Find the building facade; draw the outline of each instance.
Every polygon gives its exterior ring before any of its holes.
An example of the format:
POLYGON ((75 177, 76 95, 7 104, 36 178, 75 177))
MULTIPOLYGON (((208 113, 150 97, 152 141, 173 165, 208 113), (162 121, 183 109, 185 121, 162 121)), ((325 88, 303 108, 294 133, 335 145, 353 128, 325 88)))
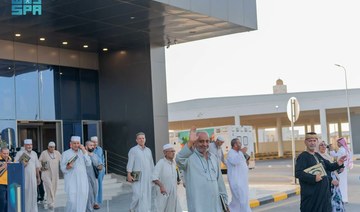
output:
MULTIPOLYGON (((296 97, 300 105, 300 114, 299 118, 295 123, 295 129, 296 151, 300 152, 304 150, 304 136, 306 132, 315 132, 319 134, 322 140, 335 144, 336 139, 343 136, 349 138, 349 127, 347 113, 347 104, 345 90, 334 90, 330 91, 323 91, 288 93, 284 92, 264 95, 229 97, 198 99, 174 103, 169 104, 169 130, 181 130, 188 129, 194 125, 198 127, 206 127, 228 125, 249 125, 253 127, 255 134, 255 153, 276 153, 279 157, 291 152, 291 124, 287 116, 287 106, 288 100, 292 97, 296 97)), ((360 132, 357 130, 360 126, 360 89, 349 89, 349 101, 351 121, 352 139, 354 154, 360 154, 360 132)))
POLYGON ((147 144, 158 159, 162 154, 162 145, 168 142, 168 117, 166 93, 165 58, 165 46, 169 47, 176 44, 230 34, 249 31, 257 29, 256 10, 255 0, 203 0, 104 0, 100 1, 90 0, 64 0, 62 1, 33 1, 30 7, 26 1, 15 1, 20 4, 14 6, 12 1, 0 1, 0 34, 0 129, 2 137, 14 148, 21 146, 24 138, 32 138, 36 149, 41 152, 50 140, 54 140, 60 150, 68 149, 71 134, 81 136, 83 142, 91 136, 98 135, 101 143, 109 153, 109 167, 116 172, 123 173, 129 148, 135 145, 135 134, 140 131, 146 132, 147 144), (21 12, 18 8, 27 8, 21 12), (29 8, 36 8, 29 12, 29 8))

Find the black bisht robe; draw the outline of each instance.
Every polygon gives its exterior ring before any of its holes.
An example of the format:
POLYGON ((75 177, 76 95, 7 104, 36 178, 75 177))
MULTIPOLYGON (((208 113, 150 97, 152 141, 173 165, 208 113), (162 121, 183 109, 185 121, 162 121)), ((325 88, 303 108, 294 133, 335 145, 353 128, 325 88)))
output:
POLYGON ((330 187, 329 178, 325 176, 320 182, 316 182, 316 176, 311 174, 305 173, 303 170, 317 164, 317 162, 314 156, 317 157, 318 161, 323 165, 327 173, 338 169, 342 167, 335 163, 331 163, 327 160, 323 159, 321 155, 317 153, 313 155, 306 151, 303 151, 298 157, 296 161, 295 170, 295 176, 299 179, 301 190, 301 199, 300 210, 303 212, 332 212, 330 187))

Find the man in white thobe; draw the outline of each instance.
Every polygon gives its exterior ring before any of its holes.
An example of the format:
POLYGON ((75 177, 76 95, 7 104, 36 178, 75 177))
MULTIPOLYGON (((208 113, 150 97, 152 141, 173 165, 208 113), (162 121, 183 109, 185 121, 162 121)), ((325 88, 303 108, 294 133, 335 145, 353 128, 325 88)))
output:
POLYGON ((86 211, 86 208, 89 188, 87 174, 86 170, 86 166, 91 166, 91 161, 86 150, 84 146, 80 144, 80 136, 71 136, 71 149, 67 150, 63 153, 60 165, 63 173, 64 173, 65 191, 67 195, 66 212, 82 212, 86 211), (74 161, 73 158, 78 158, 74 161))
POLYGON ((18 151, 15 158, 15 162, 18 162, 20 157, 24 154, 28 155, 30 158, 29 162, 24 161, 22 162, 25 168, 24 167, 25 183, 25 212, 36 212, 38 211, 37 200, 37 187, 40 183, 40 176, 39 172, 41 165, 38 159, 36 152, 32 151, 32 140, 30 139, 25 139, 24 142, 24 150, 18 151))
POLYGON ((59 166, 61 158, 61 154, 55 149, 56 144, 52 141, 48 143, 48 149, 43 151, 40 156, 39 160, 42 166, 41 167, 41 176, 45 190, 46 194, 46 203, 44 206, 45 209, 49 208, 50 210, 54 209, 55 205, 55 199, 59 177, 59 166))
POLYGON ((343 203, 348 203, 348 170, 352 168, 352 165, 351 152, 348 146, 347 147, 347 142, 345 138, 340 138, 337 140, 337 144, 339 148, 337 152, 331 149, 330 154, 332 156, 336 158, 338 161, 341 157, 346 156, 347 159, 344 164, 345 167, 343 168, 341 173, 339 173, 339 187, 342 198, 343 203))
POLYGON ((230 187, 232 194, 232 200, 229 205, 230 211, 239 212, 251 212, 248 195, 249 195, 248 174, 248 167, 243 153, 241 150, 242 145, 239 139, 235 138, 230 142, 232 149, 228 152, 227 161, 227 174, 230 187))
POLYGON ((100 209, 100 205, 102 204, 103 200, 102 194, 103 192, 102 186, 104 175, 105 177, 105 161, 103 148, 101 148, 98 144, 98 137, 96 136, 92 136, 90 140, 93 142, 95 147, 94 152, 98 157, 99 161, 98 160, 99 164, 97 167, 98 171, 99 169, 98 182, 98 188, 96 200, 94 205, 94 209, 100 209))
POLYGON ((130 205, 130 211, 139 212, 147 212, 151 211, 151 207, 152 197, 151 195, 152 191, 152 181, 151 179, 154 166, 151 150, 145 146, 146 139, 144 133, 140 132, 136 134, 136 139, 137 145, 131 148, 128 154, 127 175, 127 180, 132 183, 132 187, 133 191, 132 201, 130 205), (134 171, 140 171, 141 175, 139 180, 136 182, 131 174, 134 171))
POLYGON ((189 136, 189 140, 180 152, 176 155, 176 161, 180 169, 185 170, 186 191, 187 203, 189 212, 216 212, 223 211, 222 206, 221 199, 225 200, 223 205, 227 205, 227 195, 223 179, 218 162, 217 157, 208 151, 209 145, 209 137, 207 132, 200 132, 196 133, 196 128, 192 128, 189 136))
POLYGON ((91 141, 87 141, 86 144, 86 149, 91 160, 92 164, 91 166, 87 166, 86 168, 88 179, 89 185, 89 189, 87 205, 86 212, 90 212, 94 211, 94 205, 96 201, 96 196, 98 189, 98 184, 95 172, 95 170, 99 164, 99 160, 97 155, 94 152, 94 143, 91 141))
POLYGON ((157 208, 157 212, 182 212, 177 194, 177 176, 176 165, 174 161, 175 154, 175 150, 172 144, 165 144, 163 147, 164 157, 158 161, 153 172, 152 181, 160 188, 156 190, 156 194, 155 201, 157 208))
POLYGON ((221 165, 221 161, 224 165, 226 165, 225 163, 223 151, 221 146, 224 144, 225 140, 222 136, 218 136, 216 140, 216 141, 213 142, 209 144, 209 151, 217 157, 219 164, 220 165, 221 165))

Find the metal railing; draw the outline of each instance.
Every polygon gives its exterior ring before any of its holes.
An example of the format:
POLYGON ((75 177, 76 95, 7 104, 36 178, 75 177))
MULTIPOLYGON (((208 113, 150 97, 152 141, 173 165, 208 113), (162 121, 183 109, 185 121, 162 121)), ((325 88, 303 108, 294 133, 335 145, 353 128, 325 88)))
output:
POLYGON ((107 150, 103 151, 105 152, 106 170, 107 174, 110 173, 114 173, 126 176, 127 174, 126 167, 128 160, 128 158, 111 151, 107 150))

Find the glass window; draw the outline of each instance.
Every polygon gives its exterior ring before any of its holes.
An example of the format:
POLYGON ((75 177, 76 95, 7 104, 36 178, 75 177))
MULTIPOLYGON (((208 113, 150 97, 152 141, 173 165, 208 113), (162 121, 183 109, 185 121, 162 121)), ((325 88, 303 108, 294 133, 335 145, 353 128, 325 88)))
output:
POLYGON ((55 120, 55 105, 54 84, 54 70, 51 66, 39 64, 38 69, 39 67, 39 89, 40 111, 40 119, 43 120, 55 120))
POLYGON ((61 111, 59 119, 78 120, 82 119, 81 118, 80 106, 81 102, 80 93, 80 88, 79 69, 75 68, 67 67, 60 67, 59 71, 59 76, 60 92, 59 90, 60 98, 60 105, 61 111))
POLYGON ((345 123, 341 123, 342 136, 348 136, 349 134, 349 123, 347 122, 345 123))
POLYGON ((274 142, 276 141, 275 136, 276 138, 276 129, 274 128, 259 128, 258 131, 258 141, 261 142, 274 142))
POLYGON ((17 139, 15 135, 16 123, 16 121, 14 120, 0 120, 0 131, 2 140, 5 140, 9 145, 9 139, 10 141, 11 148, 15 148, 18 147, 17 143, 17 139))
POLYGON ((98 77, 98 71, 94 70, 80 70, 80 77, 81 103, 81 107, 82 119, 92 120, 96 120, 100 118, 99 111, 99 98, 98 77))
MULTIPOLYGON (((80 136, 81 138, 82 133, 81 126, 81 122, 67 121, 63 121, 63 130, 64 148, 63 146, 64 151, 70 148, 70 142, 71 136, 75 136, 73 135, 80 136)), ((83 138, 80 139, 83 141, 83 138)))
POLYGON ((15 93, 14 74, 14 68, 13 61, 4 60, 0 60, 0 114, 0 119, 15 119, 15 93))
POLYGON ((24 62, 15 62, 15 74, 16 96, 16 118, 19 120, 39 120, 39 100, 38 77, 37 64, 24 62))
MULTIPOLYGON (((305 138, 305 126, 294 126, 294 139, 297 140, 304 140, 305 138)), ((291 127, 284 127, 282 128, 283 140, 286 141, 291 141, 292 139, 292 131, 291 127)))

